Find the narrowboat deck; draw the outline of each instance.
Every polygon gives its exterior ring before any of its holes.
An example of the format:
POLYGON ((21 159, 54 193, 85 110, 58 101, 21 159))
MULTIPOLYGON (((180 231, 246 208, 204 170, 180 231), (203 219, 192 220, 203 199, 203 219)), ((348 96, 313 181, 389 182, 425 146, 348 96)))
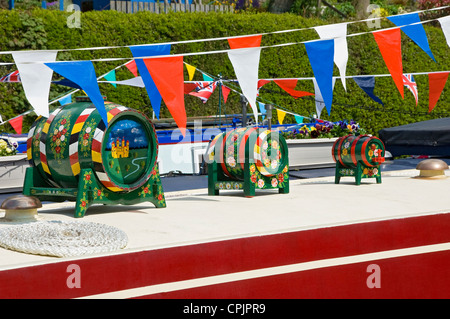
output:
MULTIPOLYGON (((0 248, 0 298, 74 298, 83 297, 106 298, 449 298, 450 240, 450 204, 448 200, 449 178, 431 180, 415 178, 419 172, 415 170, 384 171, 382 185, 371 179, 364 180, 360 186, 355 186, 353 178, 342 178, 340 185, 334 184, 334 177, 327 177, 291 180, 290 194, 279 194, 275 191, 259 190, 254 198, 244 198, 242 191, 221 191, 220 196, 208 196, 206 187, 165 193, 167 207, 157 209, 151 203, 131 206, 92 206, 82 220, 114 226, 126 232, 129 241, 126 248, 112 253, 71 258, 60 258, 27 254, 0 248), (81 288, 68 288, 66 282, 71 273, 66 269, 74 263, 81 268, 81 288), (372 263, 380 266, 382 285, 380 289, 368 287, 369 267, 372 263)), ((46 203, 38 212, 40 220, 60 220, 73 221, 74 203, 46 203)), ((12 223, 0 222, 0 227, 9 227, 12 223)))

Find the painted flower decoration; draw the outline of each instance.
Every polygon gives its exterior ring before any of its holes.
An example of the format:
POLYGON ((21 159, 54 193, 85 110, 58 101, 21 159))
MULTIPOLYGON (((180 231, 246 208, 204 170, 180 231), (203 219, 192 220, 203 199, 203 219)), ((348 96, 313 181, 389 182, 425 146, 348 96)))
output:
POLYGON ((272 178, 271 183, 272 187, 277 187, 278 184, 278 180, 276 178, 272 178))
POLYGON ((258 182, 258 186, 259 188, 263 188, 265 184, 263 179, 259 179, 258 182))

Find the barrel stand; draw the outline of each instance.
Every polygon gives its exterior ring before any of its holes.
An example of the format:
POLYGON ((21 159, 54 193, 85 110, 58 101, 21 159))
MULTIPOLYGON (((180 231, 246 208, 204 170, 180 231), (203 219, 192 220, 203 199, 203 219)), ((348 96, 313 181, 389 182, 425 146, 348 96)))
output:
POLYGON ((261 174, 254 163, 251 164, 247 155, 244 164, 244 176, 242 181, 231 178, 225 175, 220 163, 215 160, 208 164, 208 195, 219 195, 219 190, 243 190, 246 197, 254 197, 256 189, 278 189, 279 193, 285 194, 289 193, 289 183, 288 164, 286 164, 282 173, 269 177, 261 174))
POLYGON ((366 166, 358 162, 356 167, 352 168, 344 166, 338 162, 336 163, 335 178, 335 184, 339 184, 341 176, 342 177, 350 176, 355 178, 355 184, 360 186, 362 178, 375 178, 378 185, 381 183, 381 171, 379 166, 371 167, 366 166))
POLYGON ((40 176, 38 170, 34 167, 28 167, 26 171, 23 190, 23 195, 34 196, 38 198, 42 201, 51 201, 55 202, 72 201, 76 202, 74 217, 78 218, 84 216, 88 208, 93 204, 117 205, 115 204, 131 205, 143 202, 151 202, 158 208, 166 207, 164 194, 157 166, 151 177, 144 185, 130 192, 113 192, 104 187, 96 178, 92 169, 82 169, 79 176, 78 188, 62 188, 49 186, 40 176))

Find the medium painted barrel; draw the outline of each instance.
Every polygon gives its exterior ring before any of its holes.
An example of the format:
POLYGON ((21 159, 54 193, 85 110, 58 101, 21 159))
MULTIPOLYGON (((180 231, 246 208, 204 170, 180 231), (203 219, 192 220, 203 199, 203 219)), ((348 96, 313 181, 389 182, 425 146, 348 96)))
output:
POLYGON ((210 161, 214 160, 221 165, 224 174, 236 180, 243 180, 244 176, 244 164, 247 155, 250 163, 255 163, 256 167, 263 176, 273 176, 282 172, 288 162, 288 148, 285 140, 278 132, 256 127, 249 128, 240 128, 219 134, 210 143, 207 150, 207 154, 210 161))
POLYGON ((363 135, 356 136, 354 135, 347 135, 336 140, 332 148, 332 156, 334 161, 339 163, 343 166, 353 168, 357 166, 358 162, 368 167, 375 167, 384 162, 384 158, 385 148, 383 142, 378 138, 373 136, 363 135))
POLYGON ((158 149, 157 137, 153 125, 145 115, 135 110, 109 102, 104 101, 108 119, 108 126, 104 123, 94 104, 87 97, 77 98, 76 102, 62 106, 53 111, 48 118, 39 117, 34 123, 29 131, 27 143, 27 155, 31 165, 37 168, 43 180, 53 187, 66 188, 77 188, 80 173, 82 169, 92 169, 103 186, 113 192, 127 192, 136 189, 144 184, 150 177, 156 164, 158 149))

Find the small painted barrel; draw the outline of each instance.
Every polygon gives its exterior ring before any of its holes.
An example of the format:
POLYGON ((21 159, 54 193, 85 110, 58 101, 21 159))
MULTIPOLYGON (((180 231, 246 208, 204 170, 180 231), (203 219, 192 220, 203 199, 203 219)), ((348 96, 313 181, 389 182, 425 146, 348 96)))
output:
POLYGON ((363 135, 356 136, 354 135, 347 135, 336 140, 332 148, 332 156, 334 161, 339 163, 343 166, 353 168, 357 166, 358 162, 368 167, 375 167, 384 162, 384 158, 385 148, 383 142, 378 138, 373 136, 363 135))
POLYGON ((279 132, 255 127, 249 128, 239 128, 217 135, 210 143, 207 150, 207 154, 210 161, 214 160, 221 165, 223 171, 227 176, 237 180, 243 180, 244 176, 244 164, 247 155, 250 163, 255 163, 256 167, 263 176, 273 176, 282 172, 288 162, 288 150, 286 142, 279 132))
POLYGON ((101 183, 109 190, 115 192, 127 192, 136 189, 144 184, 150 177, 156 165, 158 149, 157 137, 153 125, 145 115, 135 110, 109 102, 104 101, 108 119, 107 127, 96 108, 88 97, 80 97, 73 103, 62 106, 53 111, 48 118, 38 117, 29 131, 27 143, 27 155, 31 165, 37 168, 43 180, 53 187, 66 188, 77 188, 80 173, 82 169, 92 169, 101 183))

